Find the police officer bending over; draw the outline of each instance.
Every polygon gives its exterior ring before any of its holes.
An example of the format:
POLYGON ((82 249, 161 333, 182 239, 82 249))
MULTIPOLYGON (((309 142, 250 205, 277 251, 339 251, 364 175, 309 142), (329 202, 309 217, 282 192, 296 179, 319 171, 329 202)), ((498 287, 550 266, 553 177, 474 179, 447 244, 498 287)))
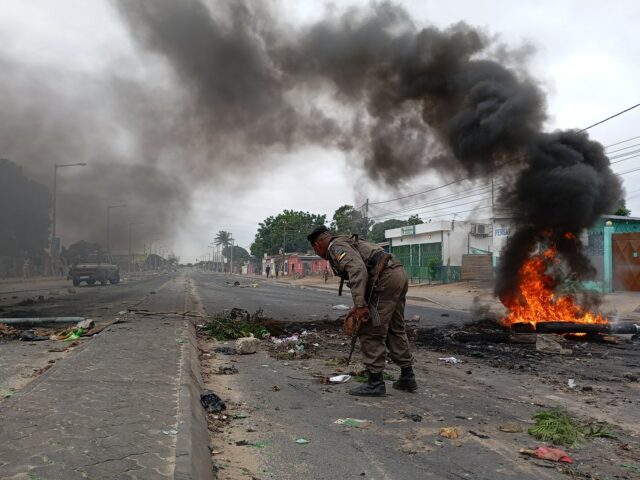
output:
POLYGON ((315 228, 307 237, 317 255, 329 261, 335 274, 348 282, 354 305, 347 316, 347 321, 355 322, 355 331, 359 337, 364 364, 368 373, 368 382, 348 391, 351 395, 366 396, 384 396, 386 392, 383 374, 387 352, 391 360, 401 368, 401 374, 398 380, 393 383, 393 388, 413 392, 417 391, 417 385, 412 367, 413 360, 405 330, 404 313, 408 283, 407 275, 402 265, 392 256, 388 254, 375 244, 361 240, 355 235, 351 237, 335 235, 323 225, 315 228))

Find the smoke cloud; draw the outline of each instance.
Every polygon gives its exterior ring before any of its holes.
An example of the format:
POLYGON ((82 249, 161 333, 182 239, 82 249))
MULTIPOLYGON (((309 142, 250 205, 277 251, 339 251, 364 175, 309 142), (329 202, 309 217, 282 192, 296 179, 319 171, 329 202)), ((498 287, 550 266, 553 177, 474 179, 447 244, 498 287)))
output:
MULTIPOLYGON (((115 7, 139 48, 142 60, 160 61, 170 72, 171 89, 113 78, 104 81, 110 94, 108 117, 123 123, 116 140, 94 111, 95 101, 65 117, 68 123, 29 132, 14 126, 0 138, 45 138, 33 156, 44 156, 52 150, 76 158, 95 149, 110 159, 103 170, 108 198, 134 196, 158 216, 158 228, 164 228, 188 207, 191 190, 221 176, 235 176, 250 171, 278 152, 314 145, 343 150, 357 161, 371 179, 395 188, 415 176, 432 172, 454 178, 483 179, 490 175, 504 180, 499 204, 516 212, 517 231, 503 252, 496 294, 512 294, 519 266, 547 231, 557 232, 556 243, 578 276, 588 276, 591 270, 576 241, 562 236, 588 227, 621 197, 620 181, 613 175, 602 147, 579 131, 543 133, 546 109, 544 92, 523 68, 522 56, 530 54, 530 47, 511 50, 483 31, 461 22, 444 29, 417 26, 404 8, 389 2, 373 3, 337 14, 329 9, 323 19, 311 25, 294 26, 283 23, 275 5, 268 2, 184 0, 112 0, 115 7), (87 122, 95 129, 94 135, 69 138, 65 132, 87 122), (163 208, 151 208, 159 200, 163 208), (127 166, 135 156, 135 167, 127 166)), ((58 112, 63 105, 52 101, 47 112, 58 112)), ((83 206, 90 203, 92 191, 85 191, 83 206)), ((87 91, 80 101, 94 98, 97 92, 87 91)))

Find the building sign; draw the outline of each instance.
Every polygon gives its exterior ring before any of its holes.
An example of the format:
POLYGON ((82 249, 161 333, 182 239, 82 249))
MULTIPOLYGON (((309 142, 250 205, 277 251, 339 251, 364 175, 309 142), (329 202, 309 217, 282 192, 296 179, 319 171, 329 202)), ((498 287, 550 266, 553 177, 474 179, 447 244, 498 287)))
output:
POLYGON ((504 227, 502 228, 496 228, 495 231, 495 236, 498 237, 508 237, 510 234, 510 228, 508 227, 504 227))
POLYGON ((415 225, 409 225, 411 226, 407 226, 401 227, 401 234, 402 236, 409 235, 415 235, 415 225))

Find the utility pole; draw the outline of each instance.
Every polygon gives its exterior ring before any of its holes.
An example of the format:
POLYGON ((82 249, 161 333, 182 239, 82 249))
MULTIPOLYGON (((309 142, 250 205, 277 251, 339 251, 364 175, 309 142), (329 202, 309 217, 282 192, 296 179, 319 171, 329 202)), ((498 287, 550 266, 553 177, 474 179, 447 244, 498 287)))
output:
POLYGON ((283 227, 283 237, 282 258, 283 261, 282 266, 282 275, 284 278, 285 274, 285 269, 286 253, 285 255, 286 249, 286 222, 285 220, 283 227))
POLYGON ((368 233, 368 223, 369 203, 369 199, 367 198, 365 203, 364 210, 364 232, 367 233, 368 233))
POLYGON ((234 244, 233 246, 234 239, 230 236, 229 240, 230 240, 231 247, 230 260, 230 273, 233 274, 233 256, 234 244))
POLYGON ((132 269, 133 263, 132 240, 132 226, 137 225, 142 225, 145 223, 141 222, 130 222, 129 225, 129 270, 131 273, 132 269))
POLYGON ((125 208, 129 205, 123 204, 119 204, 117 205, 111 205, 107 207, 107 218, 106 245, 107 255, 110 255, 110 213, 111 209, 120 208, 125 208))

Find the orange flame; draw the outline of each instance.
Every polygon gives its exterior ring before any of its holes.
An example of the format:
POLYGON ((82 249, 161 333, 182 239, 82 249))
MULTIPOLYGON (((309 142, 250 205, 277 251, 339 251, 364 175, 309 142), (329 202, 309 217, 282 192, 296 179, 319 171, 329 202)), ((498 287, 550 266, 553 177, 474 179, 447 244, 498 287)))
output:
POLYGON ((520 267, 519 276, 518 295, 510 298, 501 298, 502 303, 509 309, 508 316, 502 319, 504 325, 509 326, 515 323, 529 323, 533 326, 540 322, 560 322, 564 321, 578 323, 609 323, 600 313, 596 314, 586 311, 574 302, 574 298, 569 295, 556 295, 554 291, 556 284, 553 278, 546 273, 548 266, 558 262, 556 257, 557 251, 553 246, 543 252, 530 258, 520 267))

